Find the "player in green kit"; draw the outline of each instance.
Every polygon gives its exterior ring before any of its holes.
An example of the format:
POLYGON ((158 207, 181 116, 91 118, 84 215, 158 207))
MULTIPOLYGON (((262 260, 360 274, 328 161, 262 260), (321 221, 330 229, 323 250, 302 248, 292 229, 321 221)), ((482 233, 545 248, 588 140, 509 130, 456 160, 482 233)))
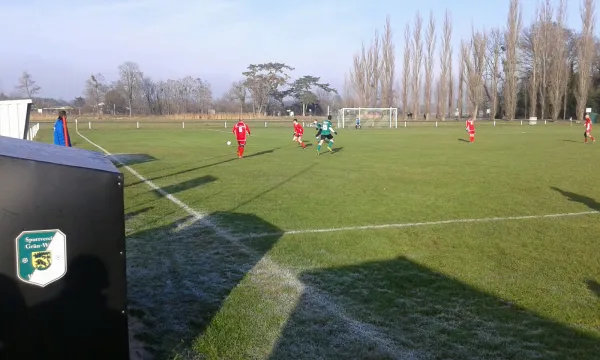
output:
POLYGON ((332 146, 334 142, 332 132, 337 135, 337 132, 333 129, 331 120, 332 116, 330 115, 329 115, 327 120, 325 120, 321 126, 321 138, 317 146, 317 156, 318 154, 319 156, 321 147, 325 139, 329 140, 328 141, 327 149, 331 152, 332 152, 332 146))
POLYGON ((318 144, 318 140, 319 141, 322 129, 321 128, 321 124, 315 119, 313 123, 317 131, 316 136, 317 142, 318 144))

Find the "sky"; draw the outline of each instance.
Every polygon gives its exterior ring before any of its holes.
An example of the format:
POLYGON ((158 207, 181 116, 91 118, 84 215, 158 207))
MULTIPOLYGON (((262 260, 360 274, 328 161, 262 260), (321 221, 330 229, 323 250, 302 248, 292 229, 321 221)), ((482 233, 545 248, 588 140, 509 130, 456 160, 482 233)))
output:
MULTIPOLYGON (((174 79, 190 75, 211 82, 215 97, 222 95, 230 86, 231 82, 242 79, 242 72, 252 63, 283 62, 295 68, 291 76, 315 75, 342 91, 345 74, 351 69, 353 55, 360 49, 362 43, 369 44, 376 29, 382 32, 386 17, 390 15, 396 48, 398 72, 401 61, 404 29, 407 22, 411 24, 418 10, 426 21, 431 10, 440 30, 446 9, 450 10, 453 21, 453 41, 456 53, 461 38, 468 39, 472 28, 486 29, 505 26, 509 0, 227 0, 26 0, 0 0, 4 33, 0 59, 0 89, 7 93, 12 93, 23 71, 28 71, 41 88, 39 96, 61 98, 67 101, 82 95, 85 81, 93 73, 102 73, 109 82, 118 79, 118 66, 126 61, 137 62, 144 74, 158 80, 174 79)), ((581 0, 568 0, 567 19, 571 28, 580 29, 579 9, 581 0)), ((523 23, 529 23, 534 16, 536 0, 521 0, 523 23)))

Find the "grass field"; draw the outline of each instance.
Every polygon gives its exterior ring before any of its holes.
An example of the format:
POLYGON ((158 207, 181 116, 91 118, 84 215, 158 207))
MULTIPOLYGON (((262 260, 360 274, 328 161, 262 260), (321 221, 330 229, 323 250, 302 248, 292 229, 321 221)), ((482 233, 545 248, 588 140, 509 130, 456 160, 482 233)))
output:
MULTIPOLYGON (((303 150, 291 141, 291 123, 289 128, 253 128, 244 159, 236 159, 235 148, 224 144, 232 135, 224 129, 146 128, 134 131, 107 125, 96 130, 80 129, 82 135, 128 164, 138 175, 121 166, 126 178, 126 226, 130 314, 137 324, 133 330, 157 359, 597 359, 600 352, 600 202, 599 144, 582 144, 583 126, 543 125, 478 126, 476 143, 468 145, 463 126, 401 128, 390 130, 341 130, 336 138, 336 152, 316 156, 314 144, 303 150)), ((71 129, 77 147, 101 151, 71 129)), ((51 141, 51 132, 45 128, 38 136, 39 141, 51 141)), ((312 140, 313 129, 307 129, 307 140, 312 140)))

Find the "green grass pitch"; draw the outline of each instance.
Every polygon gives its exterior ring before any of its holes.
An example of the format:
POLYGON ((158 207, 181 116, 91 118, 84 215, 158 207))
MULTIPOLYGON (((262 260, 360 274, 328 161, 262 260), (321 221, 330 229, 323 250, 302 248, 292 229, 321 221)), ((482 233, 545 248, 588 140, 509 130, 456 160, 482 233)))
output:
MULTIPOLYGON (((140 130, 108 124, 80 130, 81 134, 127 163, 140 176, 156 185, 154 189, 126 169, 126 216, 129 306, 136 338, 144 342, 157 359, 595 359, 600 355, 600 215, 600 180, 599 164, 600 144, 583 144, 583 127, 563 125, 478 125, 476 142, 468 145, 463 125, 372 130, 341 129, 335 139, 336 153, 317 156, 312 129, 307 127, 305 140, 313 143, 304 150, 291 141, 293 127, 285 128, 252 127, 244 159, 236 159, 234 146, 226 146, 226 140, 234 140, 228 129, 146 125, 140 130)), ((100 151, 70 129, 77 147, 100 151)), ((51 130, 42 129, 37 140, 51 142, 51 130)))

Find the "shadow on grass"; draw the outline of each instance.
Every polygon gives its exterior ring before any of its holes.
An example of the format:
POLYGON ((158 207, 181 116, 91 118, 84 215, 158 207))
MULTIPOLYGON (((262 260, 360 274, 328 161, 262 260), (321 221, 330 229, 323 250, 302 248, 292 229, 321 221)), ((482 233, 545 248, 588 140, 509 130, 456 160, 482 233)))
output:
POLYGON ((288 320, 269 359, 393 359, 414 358, 451 359, 530 359, 535 358, 596 359, 600 350, 600 339, 541 317, 527 310, 422 266, 400 256, 396 259, 335 268, 319 269, 303 273, 300 278, 304 283, 325 293, 346 315, 331 316, 316 299, 305 292, 288 320), (355 322, 349 327, 343 316, 355 318, 355 322))
POLYGON ((595 294, 596 296, 600 298, 600 284, 597 282, 593 280, 588 280, 587 279, 586 284, 589 290, 595 294))
POLYGON ((134 336, 145 343, 156 355, 156 359, 191 358, 197 356, 192 349, 192 341, 202 335, 230 293, 278 240, 279 236, 266 237, 244 247, 232 237, 215 229, 215 225, 225 228, 233 226, 245 232, 282 233, 280 229, 251 214, 228 212, 215 212, 202 219, 187 218, 171 225, 136 233, 127 237, 128 267, 128 292, 130 315, 139 319, 145 328, 134 336))
POLYGON ((578 143, 582 143, 579 141, 565 139, 562 141, 567 142, 578 143))
MULTIPOLYGON (((147 179, 149 181, 153 181, 161 179, 180 175, 199 170, 211 167, 216 166, 230 162, 239 160, 236 156, 225 160, 219 161, 204 165, 190 168, 185 170, 154 177, 147 179)), ((258 152, 254 153, 248 153, 244 155, 244 158, 251 158, 264 155, 270 154, 274 152, 279 149, 285 147, 283 146, 272 149, 258 152)), ((126 187, 134 186, 143 183, 142 181, 135 181, 124 185, 126 187)))
POLYGON ((120 163, 126 165, 133 165, 145 163, 157 160, 156 158, 148 154, 113 154, 109 156, 109 157, 113 163, 120 163))
POLYGON ((332 149, 332 154, 334 154, 340 152, 345 148, 343 147, 337 147, 332 149))
POLYGON ((146 207, 141 209, 127 213, 124 216, 125 221, 131 220, 132 219, 153 209, 153 207, 146 207))
POLYGON ((578 202, 587 206, 592 210, 596 211, 600 211, 600 204, 594 199, 586 196, 571 192, 566 191, 556 187, 551 187, 551 189, 558 192, 564 196, 570 201, 578 202))
MULTIPOLYGON (((165 192, 172 195, 207 184, 213 182, 217 180, 217 178, 210 175, 206 175, 199 177, 189 180, 179 183, 167 186, 160 188, 165 192)), ((160 191, 154 190, 156 194, 160 196, 165 196, 160 191)))
POLYGON ((462 138, 459 138, 458 141, 464 142, 468 143, 470 141, 462 138))

